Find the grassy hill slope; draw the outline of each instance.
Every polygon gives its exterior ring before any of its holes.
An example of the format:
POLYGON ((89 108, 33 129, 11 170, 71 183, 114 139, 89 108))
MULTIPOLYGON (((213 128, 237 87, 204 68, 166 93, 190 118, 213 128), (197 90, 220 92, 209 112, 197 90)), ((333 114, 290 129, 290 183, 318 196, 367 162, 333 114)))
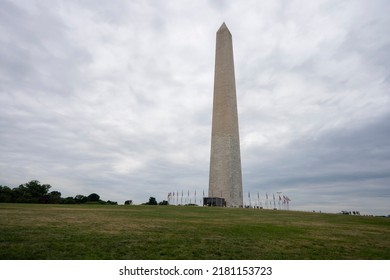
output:
POLYGON ((288 259, 390 259, 390 218, 368 217, 288 211, 172 206, 118 206, 96 205, 46 205, 0 204, 0 259, 288 259))

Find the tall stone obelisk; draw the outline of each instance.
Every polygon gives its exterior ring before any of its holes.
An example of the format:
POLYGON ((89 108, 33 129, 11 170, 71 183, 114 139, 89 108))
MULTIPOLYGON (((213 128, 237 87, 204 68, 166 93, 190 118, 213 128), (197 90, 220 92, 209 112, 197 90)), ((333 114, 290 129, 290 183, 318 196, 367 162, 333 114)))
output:
POLYGON ((240 150, 239 134, 237 106, 233 55, 232 36, 224 22, 217 32, 216 37, 216 50, 215 67, 212 130, 209 184, 209 197, 220 197, 225 199, 227 207, 239 207, 243 206, 243 196, 241 167, 240 150))

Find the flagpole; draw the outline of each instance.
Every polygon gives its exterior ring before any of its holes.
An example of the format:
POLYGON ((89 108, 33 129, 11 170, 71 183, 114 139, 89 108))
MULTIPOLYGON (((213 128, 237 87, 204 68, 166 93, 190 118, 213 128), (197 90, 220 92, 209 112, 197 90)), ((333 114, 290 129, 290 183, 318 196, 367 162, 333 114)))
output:
POLYGON ((273 202, 274 208, 273 206, 274 210, 276 207, 275 196, 273 192, 273 202))

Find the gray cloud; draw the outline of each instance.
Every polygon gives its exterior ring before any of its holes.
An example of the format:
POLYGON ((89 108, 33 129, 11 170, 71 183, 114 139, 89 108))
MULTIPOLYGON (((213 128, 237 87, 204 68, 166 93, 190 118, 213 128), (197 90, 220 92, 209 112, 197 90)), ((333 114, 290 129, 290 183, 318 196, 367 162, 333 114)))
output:
POLYGON ((122 201, 132 198, 136 203, 145 202, 152 194, 162 201, 170 191, 207 190, 211 120, 215 33, 224 20, 233 34, 241 137, 244 189, 262 195, 281 191, 291 197, 294 209, 337 211, 347 208, 359 209, 368 213, 386 213, 390 210, 384 198, 388 197, 389 175, 389 68, 388 3, 384 1, 357 1, 353 3, 326 1, 311 3, 296 1, 274 1, 263 3, 256 1, 221 2, 204 0, 195 2, 179 1, 121 1, 114 4, 94 1, 77 2, 73 1, 60 2, 2 1, 0 9, 0 101, 2 108, 0 115, 0 184, 13 186, 35 179, 51 184, 65 195, 97 192, 105 199, 122 201))

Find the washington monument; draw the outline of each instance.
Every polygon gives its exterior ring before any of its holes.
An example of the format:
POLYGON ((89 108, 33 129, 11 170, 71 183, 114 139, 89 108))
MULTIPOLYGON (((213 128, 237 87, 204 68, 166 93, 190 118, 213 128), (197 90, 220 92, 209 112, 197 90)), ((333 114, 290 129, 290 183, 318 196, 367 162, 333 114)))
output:
POLYGON ((232 35, 224 22, 216 33, 216 49, 213 104, 212 127, 209 186, 209 197, 218 197, 224 199, 227 207, 243 207, 243 201, 242 176, 241 168, 240 149, 238 119, 234 67, 233 54, 232 35))

